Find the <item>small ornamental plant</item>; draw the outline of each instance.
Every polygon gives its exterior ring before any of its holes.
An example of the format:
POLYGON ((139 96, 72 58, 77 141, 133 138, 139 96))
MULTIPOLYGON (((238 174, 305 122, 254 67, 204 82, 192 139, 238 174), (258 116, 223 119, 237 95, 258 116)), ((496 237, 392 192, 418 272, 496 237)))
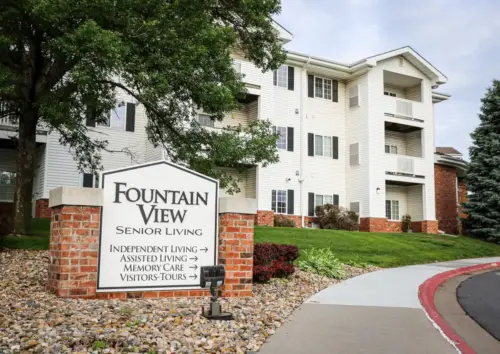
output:
POLYGON ((402 218, 402 228, 403 232, 411 232, 411 216, 408 214, 404 214, 402 218))
POLYGON ((316 274, 330 278, 339 279, 345 279, 347 276, 346 270, 344 265, 334 254, 329 248, 320 249, 312 248, 304 251, 304 258, 297 263, 300 270, 316 274))
POLYGON ((295 272, 295 268, 293 263, 299 256, 299 251, 297 247, 293 245, 287 245, 268 243, 257 243, 254 248, 254 257, 253 278, 254 282, 258 282, 262 283, 268 281, 272 278, 283 278, 289 276, 295 272))

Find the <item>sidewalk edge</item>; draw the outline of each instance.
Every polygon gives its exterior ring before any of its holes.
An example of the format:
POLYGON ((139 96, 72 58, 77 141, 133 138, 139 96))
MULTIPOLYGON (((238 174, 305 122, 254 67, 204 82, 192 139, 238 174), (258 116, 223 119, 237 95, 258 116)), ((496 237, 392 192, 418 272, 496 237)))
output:
POLYGON ((444 319, 437 310, 434 301, 435 293, 440 285, 450 279, 463 274, 473 272, 496 268, 500 267, 500 263, 484 263, 443 272, 428 279, 419 287, 419 300, 427 315, 430 320, 450 343, 462 354, 477 354, 451 327, 444 319))

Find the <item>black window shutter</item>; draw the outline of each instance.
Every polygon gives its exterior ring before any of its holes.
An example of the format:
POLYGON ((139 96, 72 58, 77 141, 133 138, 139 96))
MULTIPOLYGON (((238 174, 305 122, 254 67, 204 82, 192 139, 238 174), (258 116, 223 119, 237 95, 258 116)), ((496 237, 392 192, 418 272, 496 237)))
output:
POLYGON ((93 186, 93 183, 94 177, 92 173, 84 173, 83 176, 83 187, 90 188, 94 187, 93 186))
POLYGON ((289 188, 287 195, 287 214, 293 215, 294 213, 294 190, 290 190, 289 188))
POLYGON ((271 204, 272 202, 271 211, 272 209, 275 213, 276 211, 276 190, 272 190, 272 199, 271 204))
POLYGON ((332 153, 333 159, 338 159, 338 137, 332 136, 332 147, 333 155, 332 153))
POLYGON ((333 197, 333 205, 335 206, 339 206, 339 195, 334 194, 333 197))
POLYGON ((314 193, 308 193, 308 214, 309 216, 313 216, 315 215, 314 200, 314 193))
POLYGON ((294 67, 289 66, 288 69, 288 90, 294 90, 294 67))
POLYGON ((287 151, 294 151, 294 128, 292 127, 288 127, 287 130, 287 151))
POLYGON ((314 97, 314 76, 312 75, 308 75, 308 97, 314 97))
POLYGON ((332 101, 334 102, 338 102, 338 81, 336 80, 332 80, 332 101))
POLYGON ((126 120, 126 131, 133 132, 135 131, 135 117, 136 105, 133 103, 127 103, 126 120))
POLYGON ((276 86, 277 86, 277 70, 274 70, 273 73, 273 85, 276 86))
POLYGON ((86 126, 90 127, 94 127, 96 126, 94 116, 93 109, 91 108, 87 108, 86 113, 86 126))
POLYGON ((314 134, 310 133, 308 133, 308 156, 314 156, 314 134))

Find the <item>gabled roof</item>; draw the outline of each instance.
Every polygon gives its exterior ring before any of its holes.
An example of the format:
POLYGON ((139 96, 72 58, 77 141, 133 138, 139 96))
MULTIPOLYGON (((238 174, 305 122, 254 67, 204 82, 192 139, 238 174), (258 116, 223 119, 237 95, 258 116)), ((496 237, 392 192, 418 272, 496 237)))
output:
POLYGON ((433 81, 436 85, 447 83, 447 77, 431 64, 411 47, 407 46, 390 51, 365 58, 350 64, 342 63, 327 59, 312 56, 292 51, 287 51, 288 57, 291 60, 311 64, 344 72, 350 74, 354 74, 360 71, 368 69, 377 65, 378 62, 395 57, 402 56, 421 71, 433 81))
POLYGON ((454 148, 452 147, 436 147, 436 152, 448 155, 458 155, 462 156, 462 154, 454 148))

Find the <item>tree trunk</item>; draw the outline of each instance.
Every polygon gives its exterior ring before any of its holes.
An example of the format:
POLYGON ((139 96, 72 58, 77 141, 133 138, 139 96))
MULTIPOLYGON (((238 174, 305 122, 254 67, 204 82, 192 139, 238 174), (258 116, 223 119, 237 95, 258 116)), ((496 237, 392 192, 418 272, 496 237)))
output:
POLYGON ((38 119, 38 115, 35 109, 31 108, 26 110, 19 118, 19 131, 16 172, 16 186, 14 204, 14 228, 13 233, 17 235, 27 234, 30 228, 30 224, 32 204, 32 197, 36 155, 36 128, 38 119))

